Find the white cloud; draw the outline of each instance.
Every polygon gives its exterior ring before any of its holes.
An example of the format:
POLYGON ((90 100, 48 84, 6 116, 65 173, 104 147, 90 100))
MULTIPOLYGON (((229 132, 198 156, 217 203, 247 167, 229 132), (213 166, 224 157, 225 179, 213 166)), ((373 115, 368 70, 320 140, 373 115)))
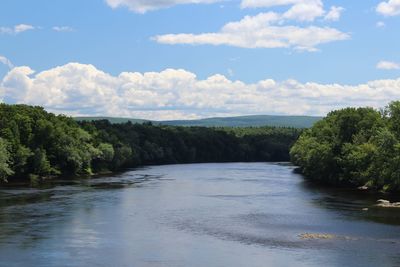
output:
POLYGON ((378 63, 376 67, 377 69, 388 70, 395 70, 400 69, 400 64, 395 62, 387 61, 382 61, 378 62, 378 63))
POLYGON ((376 24, 376 27, 379 28, 383 28, 387 25, 382 21, 378 21, 376 24))
POLYGON ((315 1, 305 1, 294 4, 290 9, 283 14, 283 18, 286 19, 296 20, 301 21, 313 21, 318 17, 322 16, 325 13, 322 2, 319 0, 315 1))
POLYGON ((149 11, 165 8, 168 8, 176 5, 189 4, 208 4, 212 3, 221 2, 225 0, 158 0, 154 1, 150 0, 106 0, 106 3, 113 8, 123 7, 123 6, 128 8, 132 11, 139 13, 145 13, 149 11))
POLYGON ((7 58, 1 55, 0 56, 0 63, 4 64, 5 65, 9 68, 12 69, 14 66, 11 61, 7 58))
MULTIPOLYGON (((292 7, 282 16, 287 19, 293 19, 301 21, 312 21, 316 18, 325 15, 328 20, 338 20, 343 9, 344 8, 331 6, 331 10, 327 13, 324 9, 322 0, 242 0, 240 4, 241 8, 268 8, 276 6, 286 6, 290 5, 292 7)), ((111 8, 126 7, 133 11, 139 13, 145 13, 149 11, 165 8, 168 8, 176 5, 191 4, 208 4, 222 2, 228 2, 233 0, 158 0, 154 1, 144 0, 106 0, 106 2, 111 8)), ((224 5, 220 5, 220 9, 224 7, 224 5)))
POLYGON ((389 0, 387 1, 382 2, 377 6, 376 11, 379 13, 385 16, 393 16, 400 15, 400 0, 389 0))
POLYGON ((204 79, 198 79, 195 74, 184 70, 168 69, 161 72, 149 72, 145 73, 131 72, 124 72, 116 76, 111 75, 100 70, 91 65, 75 63, 65 65, 37 73, 28 67, 17 67, 9 71, 7 75, 0 81, 0 96, 6 103, 24 103, 43 106, 48 110, 58 113, 66 113, 72 115, 99 115, 133 117, 152 119, 174 119, 256 114, 323 115, 334 109, 350 106, 364 106, 381 107, 393 100, 400 98, 400 79, 378 80, 356 85, 324 84, 309 82, 304 84, 294 80, 278 81, 268 79, 253 83, 247 83, 240 81, 233 81, 222 75, 217 74, 204 79))
POLYGON ((342 13, 345 9, 342 7, 340 7, 332 6, 329 12, 325 15, 324 19, 327 20, 334 21, 338 21, 340 18, 342 13))
POLYGON ((288 19, 302 21, 313 21, 317 18, 322 16, 326 13, 324 9, 322 0, 244 0, 240 3, 242 8, 268 8, 276 6, 291 6, 282 16, 283 19, 288 19))
POLYGON ((153 37, 153 40, 165 44, 184 44, 201 45, 205 44, 214 45, 226 45, 245 48, 293 48, 299 50, 313 51, 317 50, 316 46, 335 41, 350 39, 350 35, 333 28, 312 26, 303 27, 287 25, 282 25, 283 15, 273 12, 266 13, 261 13, 255 16, 245 16, 241 21, 227 23, 219 32, 196 34, 172 34, 160 35, 153 37))
POLYGON ((242 8, 263 8, 261 7, 267 8, 277 6, 293 5, 305 3, 319 3, 322 1, 320 0, 242 0, 241 5, 242 8))
POLYGON ((241 5, 242 8, 269 8, 277 6, 291 6, 290 9, 283 14, 283 18, 301 21, 313 21, 319 17, 325 16, 325 20, 336 21, 340 19, 341 14, 345 9, 341 7, 332 6, 329 11, 324 11, 324 5, 322 0, 242 0, 241 5))
POLYGON ((12 27, 0 27, 0 34, 18 34, 27 31, 36 29, 35 28, 35 27, 31 25, 25 24, 19 24, 12 27))
POLYGON ((75 30, 71 27, 67 26, 55 26, 51 28, 54 29, 52 30, 59 32, 71 32, 75 30))
POLYGON ((308 25, 304 25, 304 22, 313 22, 318 18, 334 21, 339 20, 342 12, 344 8, 332 6, 329 12, 325 12, 322 0, 243 0, 241 4, 241 8, 254 8, 280 6, 280 5, 291 6, 284 12, 280 13, 271 11, 260 13, 254 16, 245 16, 242 20, 234 22, 230 22, 223 26, 219 32, 209 32, 197 34, 189 33, 167 34, 152 37, 156 42, 173 45, 178 44, 205 45, 225 45, 246 48, 292 48, 297 50, 316 51, 318 45, 330 42, 349 39, 350 35, 334 28, 321 26, 308 25), (291 24, 296 21, 303 22, 301 26, 291 24))
POLYGON ((24 24, 21 24, 14 26, 14 31, 16 34, 30 30, 36 29, 35 28, 35 27, 31 25, 24 24))

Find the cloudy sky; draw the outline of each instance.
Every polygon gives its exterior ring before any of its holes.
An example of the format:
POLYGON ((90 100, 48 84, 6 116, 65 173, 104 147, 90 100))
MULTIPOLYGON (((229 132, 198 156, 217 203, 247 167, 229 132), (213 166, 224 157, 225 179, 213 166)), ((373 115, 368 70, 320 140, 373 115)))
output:
POLYGON ((1 0, 0 8, 0 101, 7 103, 23 103, 43 106, 49 111, 74 115, 98 115, 132 117, 158 120, 256 114, 323 115, 333 109, 349 106, 362 106, 383 107, 391 100, 400 100, 400 0, 164 0, 1 0))

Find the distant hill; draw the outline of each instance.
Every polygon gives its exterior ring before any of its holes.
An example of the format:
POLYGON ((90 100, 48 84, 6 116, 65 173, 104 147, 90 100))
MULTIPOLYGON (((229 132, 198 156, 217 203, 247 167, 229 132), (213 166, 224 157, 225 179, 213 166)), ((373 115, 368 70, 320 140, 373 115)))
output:
POLYGON ((129 121, 133 123, 140 123, 149 122, 148 120, 138 119, 128 118, 110 117, 75 117, 73 118, 77 121, 94 121, 103 120, 107 120, 114 124, 121 123, 125 123, 129 121))
POLYGON ((215 118, 211 118, 196 120, 186 120, 166 121, 160 122, 165 125, 188 126, 194 126, 217 127, 234 127, 267 126, 287 127, 304 128, 308 128, 312 126, 315 122, 323 118, 320 117, 300 116, 283 116, 261 115, 255 115, 251 116, 227 117, 215 118))
MULTIPOLYGON (((305 128, 309 128, 316 122, 323 117, 307 116, 292 116, 258 115, 254 115, 252 116, 226 117, 210 118, 195 120, 182 120, 160 121, 150 121, 154 124, 158 124, 176 126, 193 126, 216 127, 244 127, 269 126, 284 127, 305 128)), ((76 117, 75 119, 79 121, 104 120, 104 119, 108 120, 112 123, 124 123, 130 121, 133 123, 138 123, 151 122, 147 120, 126 118, 102 117, 76 117)))

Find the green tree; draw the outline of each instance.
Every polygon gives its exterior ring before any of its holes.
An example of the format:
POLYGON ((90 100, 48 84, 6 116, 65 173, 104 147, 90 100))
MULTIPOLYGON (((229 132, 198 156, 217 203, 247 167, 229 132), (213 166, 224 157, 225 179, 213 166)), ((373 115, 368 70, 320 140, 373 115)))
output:
POLYGON ((101 159, 107 162, 111 162, 113 160, 115 152, 114 153, 114 149, 112 145, 112 144, 105 143, 101 143, 98 147, 101 153, 100 158, 101 156, 101 159))
POLYGON ((46 151, 42 149, 38 148, 37 148, 34 153, 32 160, 33 169, 33 173, 42 177, 49 175, 52 173, 52 169, 49 161, 46 154, 46 151))
POLYGON ((292 162, 299 166, 305 175, 311 179, 333 184, 351 186, 359 186, 366 185, 378 190, 391 191, 400 191, 400 102, 392 102, 383 112, 368 108, 348 108, 331 112, 325 119, 316 123, 314 127, 304 132, 290 151, 292 162))
POLYGON ((12 175, 14 173, 13 172, 9 165, 10 157, 9 153, 7 149, 7 145, 5 141, 1 138, 0 139, 0 180, 7 181, 8 176, 12 175))
POLYGON ((387 108, 385 113, 389 115, 388 120, 389 127, 395 134, 397 138, 400 138, 400 101, 396 101, 398 102, 393 102, 389 104, 387 108))

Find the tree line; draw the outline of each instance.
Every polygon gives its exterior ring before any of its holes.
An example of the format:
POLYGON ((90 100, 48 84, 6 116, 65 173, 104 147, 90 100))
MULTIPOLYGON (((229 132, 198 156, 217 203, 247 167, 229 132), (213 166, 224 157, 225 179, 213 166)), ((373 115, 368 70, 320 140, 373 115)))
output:
POLYGON ((25 105, 14 105, 0 104, 0 181, 12 181, 20 179, 30 179, 35 182, 41 179, 62 176, 89 175, 109 171, 114 171, 143 165, 162 164, 216 162, 288 161, 290 148, 302 131, 298 129, 267 127, 227 128, 181 127, 154 125, 150 123, 138 124, 128 123, 113 124, 106 120, 77 122, 72 118, 62 115, 56 115, 47 112, 41 107, 36 107, 25 105))
POLYGON ((384 191, 400 191, 400 101, 390 103, 385 109, 377 110, 370 108, 348 108, 331 112, 325 119, 316 123, 311 129, 305 130, 292 148, 290 154, 293 163, 299 166, 302 172, 312 180, 333 185, 360 187, 384 191))

